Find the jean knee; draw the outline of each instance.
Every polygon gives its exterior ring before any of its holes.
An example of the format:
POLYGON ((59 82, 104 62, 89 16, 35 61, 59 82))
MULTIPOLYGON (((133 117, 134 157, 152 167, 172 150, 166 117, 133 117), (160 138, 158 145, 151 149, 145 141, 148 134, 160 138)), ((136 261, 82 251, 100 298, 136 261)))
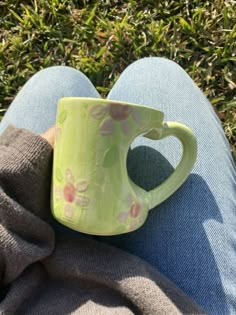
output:
POLYGON ((160 57, 145 57, 143 58, 135 61, 127 67, 125 71, 123 72, 128 72, 133 71, 137 73, 150 72, 154 72, 165 73, 165 72, 177 74, 181 74, 185 76, 187 76, 187 75, 184 69, 179 65, 175 62, 166 58, 160 57))
POLYGON ((68 66, 54 66, 46 68, 45 68, 36 73, 32 78, 35 80, 45 81, 44 80, 48 81, 50 78, 50 82, 53 82, 59 84, 64 81, 67 80, 74 82, 75 81, 83 79, 89 81, 87 77, 81 72, 78 70, 68 66))
POLYGON ((39 71, 29 80, 33 86, 38 86, 41 90, 45 88, 51 91, 51 95, 54 93, 66 96, 78 96, 78 94, 85 96, 92 96, 97 97, 99 96, 90 80, 80 71, 71 67, 65 66, 52 66, 39 71))

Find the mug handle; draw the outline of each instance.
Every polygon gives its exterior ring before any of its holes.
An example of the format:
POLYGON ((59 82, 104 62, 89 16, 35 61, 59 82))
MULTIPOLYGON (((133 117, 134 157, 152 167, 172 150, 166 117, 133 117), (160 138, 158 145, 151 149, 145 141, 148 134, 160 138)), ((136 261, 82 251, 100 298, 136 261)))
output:
POLYGON ((165 200, 175 192, 183 183, 186 180, 192 169, 196 160, 197 154, 197 142, 195 137, 191 129, 184 125, 180 123, 176 122, 164 122, 161 129, 153 129, 143 136, 147 137, 147 138, 159 140, 169 136, 174 136, 178 138, 182 144, 183 150, 182 157, 174 172, 161 184, 157 187, 147 193, 150 204, 150 210, 165 200))

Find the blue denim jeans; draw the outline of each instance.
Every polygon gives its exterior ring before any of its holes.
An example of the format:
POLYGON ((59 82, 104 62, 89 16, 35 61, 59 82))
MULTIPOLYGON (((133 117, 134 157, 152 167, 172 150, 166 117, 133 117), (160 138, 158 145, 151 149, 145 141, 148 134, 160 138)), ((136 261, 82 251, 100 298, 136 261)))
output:
MULTIPOLYGON (((144 259, 165 275, 190 296, 211 315, 236 314, 236 173, 229 146, 219 121, 208 100, 182 68, 172 61, 160 58, 144 58, 133 63, 124 71, 108 95, 108 99, 119 100, 148 105, 164 112, 165 120, 178 121, 187 125, 194 131, 198 142, 198 155, 196 165, 184 185, 166 201, 150 211, 149 217, 143 227, 133 233, 110 237, 95 237, 100 240, 121 248, 144 259)), ((55 119, 58 99, 65 96, 101 97, 88 78, 79 71, 68 67, 59 66, 45 69, 37 73, 28 81, 15 98, 0 125, 0 133, 10 124, 30 129, 37 133, 42 133, 54 123, 55 119)), ((128 172, 133 181, 148 191, 153 188, 170 175, 181 156, 181 147, 177 140, 171 137, 160 141, 155 141, 138 136, 132 144, 127 161, 128 172)))

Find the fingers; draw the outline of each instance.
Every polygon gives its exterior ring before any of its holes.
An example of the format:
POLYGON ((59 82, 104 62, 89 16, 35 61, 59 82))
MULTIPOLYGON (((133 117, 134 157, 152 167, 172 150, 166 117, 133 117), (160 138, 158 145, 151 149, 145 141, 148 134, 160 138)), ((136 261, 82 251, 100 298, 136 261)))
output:
POLYGON ((47 140, 49 144, 53 147, 54 147, 55 135, 55 124, 49 128, 46 132, 41 135, 41 137, 42 137, 47 140))

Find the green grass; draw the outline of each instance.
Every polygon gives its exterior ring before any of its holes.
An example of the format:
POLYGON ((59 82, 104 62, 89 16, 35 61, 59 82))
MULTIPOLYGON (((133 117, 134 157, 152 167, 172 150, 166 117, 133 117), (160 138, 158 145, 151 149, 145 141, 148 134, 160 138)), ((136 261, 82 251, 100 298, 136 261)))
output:
POLYGON ((166 1, 148 0, 130 1, 106 0, 102 1, 36 0, 6 0, 0 2, 0 114, 1 116, 19 89, 34 73, 43 68, 53 65, 69 65, 82 70, 92 81, 100 92, 105 96, 123 69, 134 60, 146 56, 163 56, 173 60, 181 65, 208 97, 218 113, 223 125, 226 135, 230 142, 233 153, 236 156, 236 40, 236 2, 232 0, 218 0, 210 1, 190 0, 166 1))

